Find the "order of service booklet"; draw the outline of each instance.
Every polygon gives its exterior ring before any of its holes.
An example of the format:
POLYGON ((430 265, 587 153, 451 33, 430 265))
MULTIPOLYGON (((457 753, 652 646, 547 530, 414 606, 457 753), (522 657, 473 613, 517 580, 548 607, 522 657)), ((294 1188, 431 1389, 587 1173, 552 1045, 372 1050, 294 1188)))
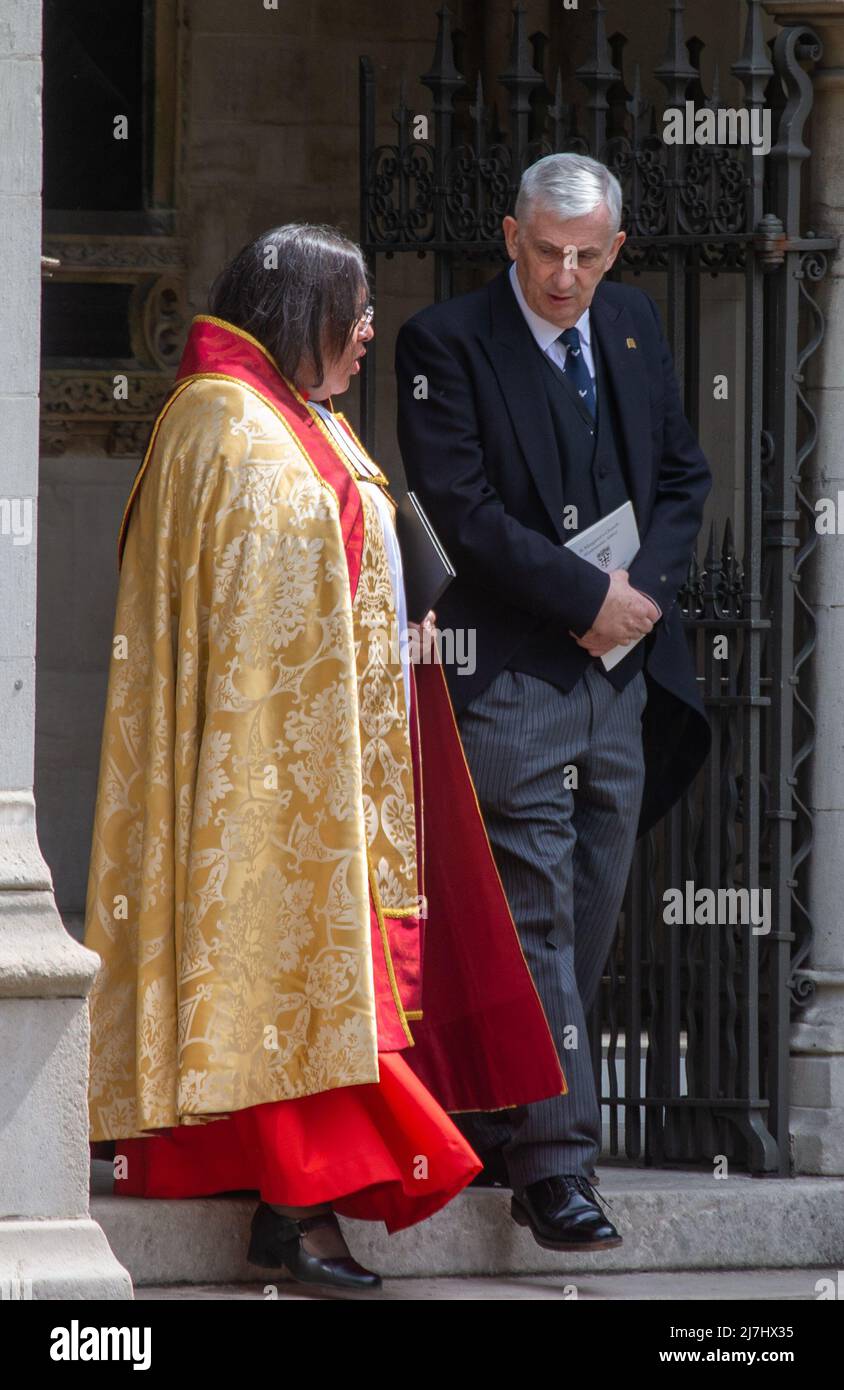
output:
MULTIPOLYGON (((567 547, 581 558, 609 573, 622 568, 627 569, 639 550, 640 540, 632 503, 628 501, 566 543, 567 547)), ((604 666, 608 671, 619 663, 642 638, 627 644, 619 644, 600 658, 604 666)))

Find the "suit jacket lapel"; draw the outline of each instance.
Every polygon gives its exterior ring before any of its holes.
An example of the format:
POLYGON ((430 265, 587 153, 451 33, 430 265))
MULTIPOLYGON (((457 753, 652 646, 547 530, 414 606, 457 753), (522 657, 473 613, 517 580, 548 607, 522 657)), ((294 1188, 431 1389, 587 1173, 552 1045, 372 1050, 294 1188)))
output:
POLYGON ((524 458, 559 538, 563 543, 571 537, 563 525, 562 477, 556 438, 543 379, 542 364, 536 356, 540 351, 521 312, 509 282, 509 272, 505 270, 490 283, 491 337, 482 341, 498 379, 524 458))
MULTIPOLYGON (((651 467, 649 402, 649 386, 646 366, 641 349, 628 344, 636 342, 634 323, 628 310, 608 301, 599 285, 593 297, 590 319, 606 366, 606 378, 616 404, 629 464, 629 478, 632 502, 641 528, 644 508, 648 497, 651 467)), ((600 417, 601 403, 599 398, 598 409, 600 417)))

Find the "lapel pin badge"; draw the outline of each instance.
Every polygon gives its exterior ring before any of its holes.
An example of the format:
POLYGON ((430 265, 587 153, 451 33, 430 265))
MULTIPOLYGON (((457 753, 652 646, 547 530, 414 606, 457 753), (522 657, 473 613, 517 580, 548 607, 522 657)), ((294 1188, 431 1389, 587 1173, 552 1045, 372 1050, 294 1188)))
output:
POLYGON ((637 349, 637 344, 635 338, 627 337, 626 341, 626 345, 628 349, 637 349))

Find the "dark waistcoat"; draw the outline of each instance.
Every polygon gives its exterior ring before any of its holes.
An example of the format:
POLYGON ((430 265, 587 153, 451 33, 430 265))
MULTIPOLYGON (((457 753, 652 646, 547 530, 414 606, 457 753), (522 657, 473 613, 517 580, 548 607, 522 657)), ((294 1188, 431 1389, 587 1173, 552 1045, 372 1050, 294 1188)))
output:
MULTIPOLYGON (((597 418, 595 422, 567 375, 536 346, 537 369, 542 375, 553 422, 562 481, 564 508, 576 506, 577 528, 571 531, 572 538, 630 499, 624 444, 613 393, 594 331, 592 345, 596 374, 597 418)), ((506 664, 509 668, 544 679, 567 691, 572 688, 589 665, 594 664, 617 689, 622 689, 644 665, 644 642, 639 642, 613 670, 607 672, 599 659, 590 657, 571 637, 552 624, 544 624, 529 635, 506 664)))

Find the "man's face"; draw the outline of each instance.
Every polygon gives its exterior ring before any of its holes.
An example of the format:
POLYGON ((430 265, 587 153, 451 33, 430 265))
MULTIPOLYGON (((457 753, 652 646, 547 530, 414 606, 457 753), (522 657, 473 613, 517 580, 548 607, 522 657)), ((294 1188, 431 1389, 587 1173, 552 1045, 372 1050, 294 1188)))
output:
POLYGON ((503 227, 508 253, 516 263, 518 278, 527 303, 532 310, 561 329, 574 326, 590 304, 598 283, 613 263, 625 239, 625 232, 613 233, 607 206, 603 203, 590 213, 576 218, 564 219, 539 203, 534 203, 526 218, 505 217, 503 227))

